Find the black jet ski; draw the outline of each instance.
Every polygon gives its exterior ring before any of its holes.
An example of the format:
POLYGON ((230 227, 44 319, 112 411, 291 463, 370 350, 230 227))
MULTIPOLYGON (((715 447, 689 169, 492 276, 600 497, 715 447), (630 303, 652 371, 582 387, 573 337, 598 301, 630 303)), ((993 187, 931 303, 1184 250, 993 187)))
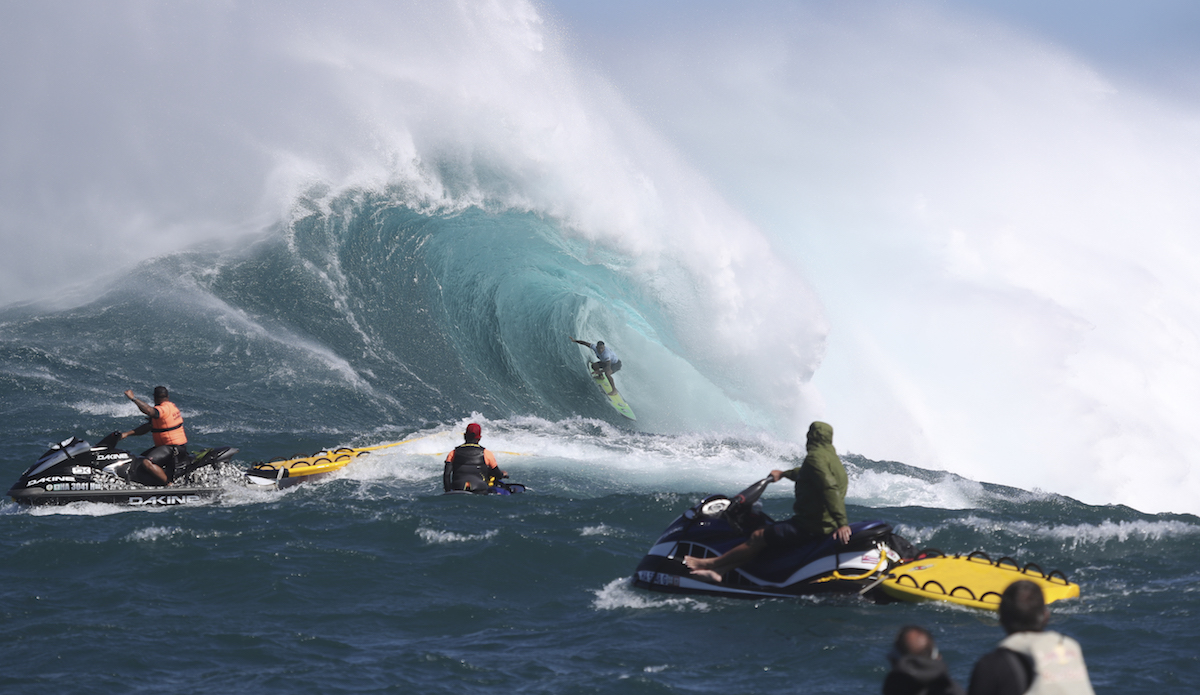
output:
POLYGON ((483 472, 474 471, 470 468, 456 470, 448 461, 444 466, 443 477, 443 493, 448 495, 465 494, 485 494, 506 495, 519 494, 526 491, 526 486, 519 483, 505 482, 508 474, 498 477, 492 474, 492 469, 482 468, 483 464, 478 464, 483 472))
POLYGON ((528 489, 525 485, 518 483, 514 483, 501 480, 496 480, 493 484, 488 486, 485 491, 458 489, 445 490, 443 494, 448 495, 492 494, 497 495, 510 495, 523 493, 528 489))
POLYGON ((230 461, 237 448, 226 446, 205 450, 176 466, 172 476, 172 486, 166 487, 145 485, 132 479, 130 471, 135 455, 115 447, 122 433, 114 431, 94 445, 75 436, 51 447, 24 473, 7 493, 16 503, 32 505, 59 505, 82 501, 138 506, 167 506, 199 503, 219 495, 222 490, 216 465, 230 461))
POLYGON ((449 470, 448 466, 443 481, 445 495, 466 495, 475 494, 510 495, 524 493, 528 487, 519 483, 509 482, 503 478, 488 476, 486 488, 472 489, 459 483, 452 482, 449 470))
POLYGON ((633 577, 633 585, 646 589, 671 593, 688 593, 746 598, 783 597, 830 592, 856 592, 881 601, 889 600, 876 587, 887 575, 890 568, 916 555, 912 543, 893 533, 891 525, 881 521, 856 522, 850 525, 853 534, 846 546, 829 537, 793 548, 766 549, 755 559, 726 573, 719 583, 692 574, 684 562, 684 556, 711 557, 718 556, 746 541, 752 532, 774 522, 762 510, 758 500, 773 478, 767 477, 732 498, 721 495, 710 496, 686 511, 673 522, 639 563, 633 577))

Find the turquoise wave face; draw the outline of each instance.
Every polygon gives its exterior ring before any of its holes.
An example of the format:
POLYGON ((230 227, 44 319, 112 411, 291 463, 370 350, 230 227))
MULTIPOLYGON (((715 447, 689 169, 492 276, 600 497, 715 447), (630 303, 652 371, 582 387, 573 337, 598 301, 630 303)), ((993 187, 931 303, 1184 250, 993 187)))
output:
MULTIPOLYGON (((359 394, 370 398, 395 421, 445 421, 478 412, 493 418, 527 414, 552 420, 578 415, 611 419, 614 415, 586 377, 585 353, 569 336, 620 345, 625 355, 671 355, 662 338, 671 332, 656 318, 660 311, 609 266, 579 260, 588 250, 566 240, 561 228, 532 214, 469 209, 451 214, 427 214, 371 196, 342 196, 325 212, 302 218, 248 257, 221 269, 206 284, 208 293, 262 323, 299 337, 337 357, 359 394)), ((629 367, 631 389, 643 368, 629 367)))
POLYGON ((80 410, 108 416, 120 412, 122 390, 164 383, 172 389, 196 433, 279 446, 298 435, 303 442, 262 456, 285 455, 374 431, 418 428, 480 416, 491 419, 534 417, 553 422, 576 416, 623 424, 587 375, 591 352, 568 339, 605 340, 621 354, 624 367, 616 377, 623 394, 639 414, 637 427, 648 432, 730 431, 754 424, 753 408, 731 400, 698 368, 676 338, 669 307, 628 269, 631 262, 574 239, 556 222, 527 212, 470 208, 450 213, 417 211, 379 194, 354 191, 312 206, 313 211, 236 249, 196 250, 159 258, 114 281, 93 300, 71 309, 8 308, 2 317, 14 339, 4 345, 5 373, 14 388, 41 390, 47 404, 41 418, 28 418, 31 432, 44 429, 37 422, 58 423, 43 436, 60 439, 63 420, 78 420, 80 410))

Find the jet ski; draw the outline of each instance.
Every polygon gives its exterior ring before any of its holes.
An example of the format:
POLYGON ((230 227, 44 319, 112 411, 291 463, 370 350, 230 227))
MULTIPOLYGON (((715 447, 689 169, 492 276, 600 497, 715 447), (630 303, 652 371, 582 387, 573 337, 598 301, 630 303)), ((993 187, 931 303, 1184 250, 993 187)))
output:
POLYGON ((453 489, 445 490, 443 494, 448 495, 493 494, 496 495, 510 495, 524 493, 528 487, 522 484, 493 479, 491 483, 486 489, 486 491, 462 489, 453 489))
POLYGON ((506 482, 507 474, 501 477, 490 474, 486 476, 486 488, 482 483, 476 488, 472 488, 470 477, 455 480, 450 464, 446 464, 443 476, 443 487, 445 495, 481 494, 502 495, 510 495, 524 493, 528 487, 519 483, 506 482))
POLYGON ((716 557, 746 541, 753 531, 773 523, 773 519, 761 511, 759 499, 772 478, 768 476, 732 498, 722 495, 710 495, 675 519, 640 562, 633 576, 634 586, 653 591, 725 596, 743 598, 785 597, 832 592, 855 592, 881 602, 890 599, 876 588, 892 567, 916 556, 912 543, 893 533, 891 525, 880 520, 850 523, 852 534, 846 546, 829 537, 791 548, 766 549, 753 560, 726 573, 719 583, 692 574, 684 562, 685 556, 716 557))
POLYGON ((60 505, 83 501, 147 507, 195 504, 214 498, 222 492, 218 465, 229 461, 238 449, 227 446, 204 450, 177 465, 173 473, 171 487, 145 485, 139 482, 130 474, 135 455, 115 447, 122 433, 114 431, 94 445, 80 438, 72 437, 52 446, 23 474, 7 493, 16 503, 30 505, 60 505))
POLYGON ((483 494, 506 495, 519 494, 526 491, 526 486, 518 483, 505 482, 507 472, 500 476, 494 474, 498 469, 485 468, 482 462, 474 464, 480 466, 476 470, 473 465, 456 469, 454 465, 447 461, 444 466, 442 483, 444 494, 448 495, 469 494, 483 494))

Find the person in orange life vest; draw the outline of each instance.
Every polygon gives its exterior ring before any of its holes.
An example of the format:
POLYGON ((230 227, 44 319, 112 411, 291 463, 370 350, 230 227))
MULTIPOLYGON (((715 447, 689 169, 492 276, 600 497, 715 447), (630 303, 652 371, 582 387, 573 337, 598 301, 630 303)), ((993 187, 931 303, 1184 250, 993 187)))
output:
POLYGON ((464 434, 464 443, 450 452, 445 460, 443 483, 445 492, 464 490, 477 493, 487 493, 493 481, 508 477, 507 472, 500 469, 492 452, 479 445, 481 434, 481 426, 475 422, 466 427, 464 434))
POLYGON ((121 433, 121 439, 136 435, 152 433, 154 446, 141 454, 141 458, 135 458, 130 472, 133 479, 146 485, 169 486, 174 477, 176 465, 187 458, 186 436, 180 411, 169 399, 169 392, 165 386, 156 386, 153 393, 155 405, 151 406, 136 397, 130 389, 123 394, 136 405, 140 411, 149 418, 148 422, 132 430, 121 433))

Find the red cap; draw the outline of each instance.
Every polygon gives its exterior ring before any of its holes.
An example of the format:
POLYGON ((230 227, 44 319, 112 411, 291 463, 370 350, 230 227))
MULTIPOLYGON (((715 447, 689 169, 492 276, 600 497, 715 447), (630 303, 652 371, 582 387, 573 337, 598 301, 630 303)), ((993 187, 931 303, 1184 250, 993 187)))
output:
POLYGON ((466 434, 471 435, 477 437, 481 437, 481 426, 476 423, 472 423, 466 426, 466 434))

